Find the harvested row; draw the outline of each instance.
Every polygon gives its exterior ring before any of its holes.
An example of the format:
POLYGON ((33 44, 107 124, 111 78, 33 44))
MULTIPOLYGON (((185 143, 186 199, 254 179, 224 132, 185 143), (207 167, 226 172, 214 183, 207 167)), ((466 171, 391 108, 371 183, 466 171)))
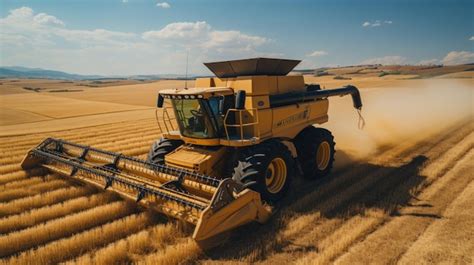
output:
MULTIPOLYGON (((94 145, 99 144, 116 142, 117 141, 130 139, 130 135, 134 139, 154 134, 157 138, 160 132, 158 130, 151 128, 142 129, 128 129, 122 132, 117 133, 115 136, 111 135, 95 135, 85 139, 81 140, 82 136, 75 138, 67 139, 67 140, 87 145, 94 145)), ((25 146, 12 148, 14 149, 0 151, 0 157, 3 157, 0 161, 4 163, 8 163, 15 159, 21 156, 24 156, 28 150, 38 145, 40 141, 25 146), (4 156, 9 156, 5 158, 4 156), (12 158, 9 160, 10 156, 12 158)))
POLYGON ((125 264, 139 261, 136 256, 140 256, 150 252, 155 252, 162 249, 166 246, 174 243, 179 238, 184 236, 184 235, 175 224, 169 223, 162 225, 158 225, 151 228, 132 235, 119 241, 113 243, 92 253, 89 253, 67 263, 70 264, 125 264))
MULTIPOLYGON (((402 175, 406 174, 407 170, 401 170, 397 176, 398 178, 392 178, 400 183, 399 178, 402 180, 407 179, 406 181, 402 181, 401 184, 397 184, 388 182, 385 181, 382 185, 379 184, 375 185, 379 191, 371 192, 361 198, 361 202, 367 201, 368 202, 373 202, 383 208, 387 209, 387 205, 390 213, 395 209, 391 209, 390 205, 396 205, 400 202, 406 201, 407 199, 404 191, 407 190, 406 184, 412 181, 409 174, 405 177, 402 175), (384 190, 393 190, 388 192, 384 190), (394 189, 393 187, 398 187, 394 189)), ((439 152, 438 144, 434 149, 427 152, 427 154, 432 154, 431 157, 435 158, 435 154, 439 152)), ((459 137, 454 137, 447 142, 455 141, 459 141, 459 137)), ((459 157, 451 157, 451 161, 455 161, 459 157)), ((437 167, 442 173, 446 168, 441 168, 437 167)), ((438 165, 439 159, 433 162, 438 165)), ((444 146, 451 146, 448 144, 444 144, 444 146)), ((462 138, 460 141, 463 142, 462 138)))
MULTIPOLYGON (((348 170, 343 171, 337 174, 330 179, 329 183, 324 183, 324 185, 318 185, 315 190, 313 186, 309 187, 311 193, 306 197, 297 196, 297 200, 289 207, 291 210, 299 212, 304 211, 306 205, 310 207, 315 199, 326 197, 328 195, 332 197, 334 191, 338 191, 349 187, 353 184, 361 181, 364 179, 372 176, 383 175, 383 172, 390 169, 384 165, 392 163, 394 161, 406 161, 418 155, 421 155, 423 151, 427 151, 435 146, 440 142, 443 142, 451 137, 451 133, 447 132, 443 132, 427 141, 426 140, 421 143, 417 142, 411 142, 400 147, 389 149, 378 155, 376 157, 372 162, 372 160, 367 163, 360 163, 352 167, 348 170)), ((472 130, 464 130, 458 131, 458 137, 453 139, 453 143, 459 141, 472 130)), ((461 128, 466 128, 464 123, 461 128)))
POLYGON ((11 233, 11 232, 27 228, 40 223, 82 211, 101 205, 112 202, 118 199, 118 196, 112 193, 101 193, 87 197, 85 196, 68 200, 63 202, 21 213, 17 215, 12 215, 2 219, 0 219, 0 234, 11 233))
MULTIPOLYGON (((380 185, 381 176, 391 176, 392 181, 396 181, 400 174, 409 177, 409 172, 405 174, 403 169, 387 168, 379 168, 374 171, 373 166, 366 168, 370 174, 363 174, 359 171, 354 176, 351 171, 337 178, 343 177, 344 182, 353 178, 357 181, 345 185, 341 187, 336 186, 329 189, 328 194, 333 194, 325 200, 320 200, 320 189, 317 189, 290 205, 286 210, 290 215, 296 215, 296 219, 286 217, 288 225, 300 224, 297 229, 292 230, 298 235, 290 235, 293 233, 288 233, 280 239, 282 241, 291 240, 291 237, 297 237, 303 235, 306 231, 309 224, 314 224, 320 217, 320 213, 325 215, 336 212, 347 212, 348 206, 358 204, 352 200, 361 196, 357 195, 370 194, 362 197, 361 203, 372 196, 380 193, 390 187, 387 185, 380 185), (301 216, 295 213, 291 214, 291 211, 304 212, 312 209, 318 209, 317 213, 312 213, 301 216), (377 189, 369 188, 371 187, 377 187, 377 189), (350 200, 351 204, 347 205, 350 200)), ((448 137, 441 135, 439 140, 435 140, 430 148, 423 148, 428 153, 424 154, 434 158, 438 153, 442 153, 453 145, 462 140, 465 135, 470 132, 460 131, 454 136, 448 137)), ((278 243, 264 242, 259 242, 263 240, 257 240, 256 244, 251 243, 250 249, 255 249, 249 254, 260 259, 262 254, 252 254, 255 253, 264 253, 272 250, 264 250, 270 245, 275 243, 278 247, 278 243)), ((248 261, 254 261, 256 260, 248 256, 248 261)), ((397 201, 401 198, 395 198, 388 201, 397 201)), ((412 156, 417 155, 416 147, 415 152, 412 156)), ((266 236, 259 236, 259 238, 266 238, 266 236)), ((276 229, 269 229, 269 232, 276 229)))
POLYGON ((148 264, 152 265, 159 264, 157 265, 178 264, 184 264, 193 260, 194 260, 201 255, 202 251, 198 246, 195 241, 190 238, 182 239, 178 244, 168 246, 162 251, 157 252, 144 257, 144 259, 138 261, 138 264, 148 264))
POLYGON ((120 201, 109 204, 93 208, 88 210, 49 221, 45 223, 5 235, 0 237, 0 257, 4 257, 61 238, 70 236, 78 232, 98 226, 132 213, 137 210, 131 204, 120 201))
POLYGON ((21 166, 16 162, 20 162, 17 160, 13 160, 9 162, 8 163, 10 164, 0 166, 0 175, 2 175, 13 172, 21 170, 21 166))
POLYGON ((133 137, 119 141, 111 143, 107 142, 107 143, 96 145, 93 147, 100 149, 108 150, 113 152, 124 151, 130 150, 130 149, 138 147, 142 147, 146 146, 148 148, 152 141, 156 139, 157 137, 156 135, 152 134, 153 135, 148 135, 144 137, 139 137, 137 138, 133 137))
MULTIPOLYGON (((106 139, 96 139, 95 141, 87 142, 82 142, 80 143, 98 148, 108 149, 110 147, 116 149, 120 145, 120 150, 124 150, 128 147, 126 146, 134 143, 145 142, 145 145, 149 145, 155 140, 159 138, 159 133, 152 131, 142 134, 134 134, 132 138, 126 135, 127 134, 121 136, 114 140, 106 139)), ((28 148, 22 148, 18 150, 7 152, 8 157, 4 157, 0 159, 2 166, 0 166, 0 174, 3 174, 16 171, 21 169, 19 163, 23 158, 26 154, 30 148, 35 146, 28 146, 28 148)))
POLYGON ((87 250, 102 246, 106 244, 137 232, 156 222, 155 219, 147 213, 132 215, 103 225, 99 227, 76 234, 71 237, 52 242, 41 247, 24 252, 17 256, 1 262, 4 264, 49 264, 62 262, 75 257, 83 253, 87 250))
POLYGON ((363 237, 367 232, 374 230, 376 226, 383 222, 386 218, 385 213, 382 212, 378 213, 371 213, 368 217, 356 216, 344 222, 343 225, 323 240, 317 243, 317 253, 316 251, 296 261, 295 264, 301 265, 308 264, 327 264, 352 244, 356 240, 363 237))
POLYGON ((394 263, 402 255, 436 218, 431 218, 439 215, 452 201, 452 194, 459 194, 459 190, 465 189, 466 184, 474 180, 472 174, 467 174, 472 171, 472 166, 465 163, 474 157, 474 153, 472 151, 462 159, 449 171, 440 179, 441 181, 446 178, 450 179, 443 188, 435 187, 437 182, 430 186, 419 195, 416 199, 410 203, 414 206, 401 209, 400 215, 393 218, 383 226, 368 237, 363 241, 355 245, 344 255, 337 260, 337 264, 352 264, 352 260, 357 260, 363 263, 372 263, 376 261, 382 263, 394 263), (417 202, 422 204, 429 200, 431 207, 417 207, 417 202), (361 254, 369 250, 374 253, 369 256, 361 254), (434 188, 439 192, 433 193, 428 190, 434 188), (429 198, 425 197, 426 195, 433 196, 429 198), (458 181, 453 181, 455 177, 458 181))
POLYGON ((461 194, 456 198, 443 215, 445 218, 434 221, 409 249, 399 260, 399 264, 430 263, 435 257, 447 264, 461 264, 468 263, 472 259, 474 251, 474 244, 471 243, 474 236, 474 182, 471 182, 461 194))
POLYGON ((395 166, 397 162, 405 162, 412 157, 409 156, 414 152, 422 153, 437 143, 441 142, 448 138, 452 136, 452 132, 456 132, 463 136, 469 133, 473 130, 473 126, 471 125, 471 121, 468 117, 468 119, 462 119, 457 122, 454 122, 452 126, 448 128, 439 130, 438 133, 433 133, 428 137, 422 134, 413 136, 408 139, 405 139, 396 145, 391 148, 387 150, 391 155, 387 157, 383 157, 381 160, 379 154, 370 159, 370 163, 381 165, 389 165, 395 162, 395 166))
POLYGON ((75 198, 89 194, 92 194, 95 190, 94 188, 84 187, 71 187, 69 188, 65 188, 37 195, 30 197, 23 198, 5 203, 0 203, 0 217, 16 214, 35 208, 46 206, 54 204, 70 199, 75 198))
MULTIPOLYGON (((340 192, 345 192, 340 190, 342 188, 349 192, 353 193, 356 188, 354 185, 361 186, 362 189, 368 185, 363 185, 364 180, 368 180, 370 185, 381 179, 381 177, 400 169, 397 168, 373 165, 369 163, 368 166, 362 164, 361 171, 355 170, 351 170, 342 174, 341 176, 335 176, 335 180, 312 192, 304 197, 299 199, 289 207, 292 210, 299 212, 305 211, 306 207, 313 207, 315 199, 319 198, 321 194, 329 194, 332 199, 334 199, 333 193, 337 191, 339 195, 337 197, 339 201, 342 196, 340 192), (332 184, 338 182, 343 185, 334 187, 332 184)), ((432 139, 432 144, 423 143, 423 148, 418 147, 416 148, 408 148, 413 150, 413 153, 408 154, 404 152, 403 157, 398 158, 408 161, 415 157, 423 155, 433 159, 437 157, 439 153, 443 153, 457 143, 459 143, 468 134, 470 134, 470 130, 462 130, 453 135, 448 135, 442 134, 432 139)), ((390 163, 394 159, 389 152, 388 157, 385 163, 390 163)), ((378 160, 379 162, 383 162, 383 155, 379 155, 378 160)), ((328 205, 328 203, 324 203, 324 205, 328 205)))
POLYGON ((435 162, 424 168, 421 172, 422 175, 427 176, 428 180, 432 182, 438 178, 443 175, 450 169, 454 166, 455 163, 459 161, 459 159, 469 152, 470 150, 474 148, 474 132, 471 133, 461 140, 459 144, 450 149, 449 151, 442 154, 435 162))
MULTIPOLYGON (((403 196, 405 190, 408 188, 403 186, 405 185, 411 181, 409 178, 408 180, 404 182, 400 185, 394 185, 398 188, 396 188, 390 192, 386 193, 389 194, 382 198, 379 196, 375 196, 372 200, 378 203, 375 204, 384 204, 384 203, 389 205, 392 202, 403 201, 407 199, 405 198, 399 198, 399 196, 403 196)), ((438 166, 439 171, 436 172, 436 174, 440 174, 440 172, 442 173, 447 168, 439 168, 438 166)), ((440 161, 438 160, 440 159, 436 160, 430 164, 428 165, 436 164, 440 161)), ((457 160, 457 157, 455 157, 451 159, 451 161, 456 160, 457 160)), ((386 184, 389 185, 390 187, 390 184, 386 184)), ((410 187, 410 185, 407 186, 410 187)), ((376 185, 379 186, 381 185, 376 185)))
MULTIPOLYGON (((147 153, 149 151, 149 147, 153 141, 158 138, 155 134, 147 137, 139 138, 135 138, 123 140, 117 143, 108 143, 101 145, 94 146, 97 148, 102 148, 114 152, 120 152, 120 151, 126 155, 135 155, 147 153)), ((13 179, 19 179, 26 174, 23 171, 18 161, 12 161, 11 164, 0 166, 0 175, 6 174, 10 173, 20 175, 13 179), (22 173, 24 174, 16 174, 18 173, 22 173)), ((6 181, 2 183, 6 183, 6 181)))
POLYGON ((124 155, 133 156, 141 156, 139 155, 147 154, 149 151, 149 146, 145 146, 147 147, 139 147, 132 149, 131 149, 124 151, 123 152, 124 155))
POLYGON ((16 172, 3 175, 0 175, 0 185, 2 185, 16 181, 22 180, 28 177, 35 177, 39 176, 44 175, 45 171, 45 170, 40 168, 36 168, 28 172, 22 171, 18 171, 16 172))
POLYGON ((15 181, 9 182, 4 184, 0 186, 0 190, 16 189, 17 188, 30 185, 33 185, 47 181, 51 179, 54 179, 54 176, 50 175, 43 177, 33 177, 26 179, 15 181))
POLYGON ((90 127, 88 127, 63 131, 52 132, 29 135, 19 136, 13 136, 1 137, 0 149, 5 148, 9 148, 13 146, 26 145, 38 143, 43 139, 47 137, 66 137, 77 136, 85 138, 89 138, 96 135, 105 135, 113 133, 125 131, 125 128, 141 128, 148 125, 148 124, 157 126, 155 119, 147 119, 130 122, 125 122, 102 125, 103 126, 94 126, 92 131, 90 127))
POLYGON ((70 184, 63 180, 54 180, 46 182, 14 189, 10 189, 0 192, 0 202, 7 202, 12 200, 34 195, 58 189, 63 188, 70 186, 70 184))

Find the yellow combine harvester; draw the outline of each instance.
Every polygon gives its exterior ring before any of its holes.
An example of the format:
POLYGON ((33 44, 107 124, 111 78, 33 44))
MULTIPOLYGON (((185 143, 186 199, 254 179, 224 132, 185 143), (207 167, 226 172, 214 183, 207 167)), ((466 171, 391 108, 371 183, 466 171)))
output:
POLYGON ((41 166, 52 172, 80 179, 115 191, 168 215, 196 225, 193 237, 203 247, 208 246, 215 240, 217 235, 252 221, 263 223, 271 216, 273 206, 287 191, 298 167, 308 178, 317 178, 328 174, 334 161, 334 138, 328 130, 312 126, 328 122, 328 96, 352 95, 354 107, 360 111, 362 105, 358 89, 352 86, 323 91, 318 85, 306 85, 302 76, 286 76, 301 61, 276 59, 258 58, 252 59, 218 62, 204 64, 217 76, 209 78, 197 78, 194 87, 159 91, 157 107, 162 109, 159 122, 163 137, 152 145, 147 161, 57 139, 48 138, 28 153, 22 162, 22 167, 26 170, 41 166), (171 104, 164 108, 165 100, 171 104))

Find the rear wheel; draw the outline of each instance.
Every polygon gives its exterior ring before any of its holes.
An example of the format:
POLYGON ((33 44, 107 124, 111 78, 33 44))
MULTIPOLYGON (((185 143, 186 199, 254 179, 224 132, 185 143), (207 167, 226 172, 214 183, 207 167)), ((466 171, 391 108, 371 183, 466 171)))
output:
POLYGON ((335 149, 334 148, 335 144, 334 139, 330 131, 322 128, 317 128, 310 126, 303 130, 295 139, 295 144, 298 155, 298 160, 300 163, 305 176, 312 179, 324 177, 329 173, 333 166, 335 149))
POLYGON ((164 164, 165 162, 165 155, 171 152, 183 144, 183 141, 179 140, 174 140, 163 138, 161 138, 161 139, 153 143, 147 157, 147 161, 151 163, 158 164, 164 164))
POLYGON ((244 185, 245 188, 249 188, 260 193, 264 201, 271 202, 275 202, 282 198, 289 188, 290 183, 293 176, 294 161, 288 148, 282 143, 276 140, 272 140, 243 150, 241 154, 236 167, 234 168, 233 179, 238 182, 244 185))

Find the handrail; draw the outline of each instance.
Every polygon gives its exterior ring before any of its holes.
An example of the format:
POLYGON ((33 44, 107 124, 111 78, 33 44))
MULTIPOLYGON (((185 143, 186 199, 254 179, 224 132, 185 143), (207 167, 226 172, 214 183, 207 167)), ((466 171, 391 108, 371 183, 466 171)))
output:
POLYGON ((163 111, 160 117, 159 118, 157 113, 157 120, 158 126, 161 132, 164 133, 169 133, 170 131, 174 131, 176 130, 174 125, 173 124, 173 120, 176 120, 176 117, 171 117, 168 110, 169 109, 173 107, 163 107, 162 109, 163 111), (163 122, 163 126, 162 124, 163 122))
MULTIPOLYGON (((245 140, 244 135, 244 127, 253 126, 255 126, 257 131, 257 134, 250 137, 248 138, 260 138, 260 131, 258 126, 255 125, 259 125, 259 120, 258 109, 254 108, 250 108, 252 109, 229 109, 226 113, 226 114, 224 118, 224 127, 226 135, 227 140, 231 140, 229 134, 229 127, 238 128, 240 128, 240 140, 245 140), (231 112, 238 112, 239 118, 239 123, 233 124, 228 123, 228 118, 231 112), (252 112, 253 120, 255 121, 251 122, 243 123, 243 118, 242 114, 244 111, 247 112, 251 111, 252 112)), ((255 130, 252 131, 255 132, 255 130)))

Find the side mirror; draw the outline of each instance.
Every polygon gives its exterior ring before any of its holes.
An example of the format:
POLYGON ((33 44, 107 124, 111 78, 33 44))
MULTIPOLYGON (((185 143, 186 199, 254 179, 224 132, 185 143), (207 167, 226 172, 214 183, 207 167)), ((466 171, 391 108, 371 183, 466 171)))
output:
POLYGON ((164 103, 164 97, 160 94, 158 94, 157 105, 158 108, 162 108, 164 103))
POLYGON ((246 94, 245 90, 238 90, 236 94, 235 101, 235 109, 244 109, 245 107, 246 94))

